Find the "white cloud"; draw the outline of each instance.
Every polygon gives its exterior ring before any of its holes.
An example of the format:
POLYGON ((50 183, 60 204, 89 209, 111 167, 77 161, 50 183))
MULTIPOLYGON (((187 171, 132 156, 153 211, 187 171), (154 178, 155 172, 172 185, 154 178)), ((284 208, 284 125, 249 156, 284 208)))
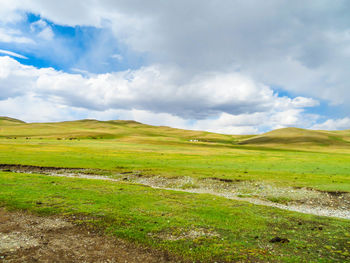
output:
POLYGON ((319 130, 339 130, 350 129, 350 118, 348 117, 344 117, 346 118, 336 119, 330 119, 322 123, 318 124, 312 126, 312 129, 319 130))
POLYGON ((319 101, 316 100, 311 98, 299 97, 297 97, 293 99, 291 103, 296 107, 300 108, 309 107, 314 107, 319 105, 319 101))
MULTIPOLYGON (((319 106, 319 98, 335 105, 343 105, 346 112, 350 113, 348 85, 350 81, 348 72, 350 57, 350 35, 348 17, 350 6, 347 1, 294 1, 284 2, 273 0, 265 2, 257 1, 201 1, 192 0, 171 2, 153 1, 111 1, 107 0, 63 1, 7 1, 1 0, 0 20, 6 23, 19 19, 26 10, 61 25, 83 25, 107 28, 114 33, 117 40, 131 50, 145 52, 149 63, 138 69, 106 74, 92 75, 74 70, 85 75, 63 73, 50 69, 26 68, 22 65, 14 65, 11 72, 5 68, 0 68, 0 75, 5 76, 0 81, 1 98, 16 98, 29 94, 53 104, 83 109, 98 116, 109 116, 118 113, 156 123, 157 118, 162 122, 166 120, 176 125, 189 127, 188 120, 196 120, 192 128, 221 131, 252 132, 270 128, 293 126, 310 127, 316 123, 318 116, 305 113, 305 108, 319 106), (279 97, 273 90, 274 85, 296 98, 279 97)), ((54 37, 50 27, 43 19, 32 24, 37 43, 40 39, 57 54, 56 43, 43 41, 54 37)), ((0 28, 0 41, 25 44, 33 41, 17 30, 0 28)), ((105 48, 101 45, 93 60, 80 59, 74 67, 86 69, 85 65, 98 60, 100 50, 105 48)), ((340 119, 324 122, 324 127, 335 125, 346 121, 340 119)), ((124 59, 118 54, 108 54, 107 58, 124 59)))
POLYGON ((122 61, 123 60, 123 56, 119 54, 114 54, 110 57, 119 61, 122 61))
POLYGON ((18 30, 6 28, 1 28, 0 26, 0 42, 10 43, 29 44, 34 44, 35 42, 31 39, 27 37, 23 36, 23 34, 18 30))
POLYGON ((12 1, 4 0, 0 0, 0 7, 1 5, 0 12, 0 21, 7 23, 13 23, 22 19, 23 19, 23 13, 19 12, 18 9, 19 8, 21 4, 20 1, 16 0, 10 0, 12 1))
POLYGON ((23 59, 28 59, 28 58, 24 56, 14 52, 6 50, 0 49, 0 54, 10 55, 9 56, 20 58, 23 59))
MULTIPOLYGON (((350 41, 348 15, 350 8, 348 1, 282 1, 272 0, 267 2, 255 1, 203 1, 191 0, 170 2, 152 1, 111 1, 107 0, 95 1, 91 0, 79 1, 52 1, 39 0, 35 1, 2 1, 3 14, 18 14, 18 10, 34 12, 58 24, 65 25, 85 25, 111 28, 118 40, 135 50, 149 53, 152 60, 162 64, 175 63, 190 75, 199 72, 224 71, 233 66, 239 67, 256 82, 277 85, 297 95, 309 96, 331 101, 334 104, 343 104, 350 99, 348 90, 349 76, 348 72, 350 55, 349 47, 350 41)), ((44 36, 50 37, 49 30, 44 36)))
MULTIPOLYGON (((20 81, 22 75, 26 75, 29 70, 32 76, 31 80, 33 91, 52 100, 59 100, 64 104, 73 106, 98 110, 104 110, 112 108, 148 110, 160 113, 168 113, 182 117, 193 119, 199 119, 217 115, 222 112, 233 114, 264 112, 282 103, 286 104, 286 98, 278 98, 271 89, 263 85, 255 83, 244 75, 237 73, 214 73, 196 76, 188 82, 178 84, 178 75, 182 73, 176 68, 161 68, 157 65, 145 67, 137 70, 104 74, 88 77, 83 77, 78 74, 70 74, 56 71, 52 69, 39 69, 24 67, 17 62, 6 59, 4 65, 11 64, 12 69, 3 81, 12 81, 12 86, 17 86, 13 80, 20 81)), ((292 103, 287 107, 293 107, 292 103)))
POLYGON ((90 72, 89 72, 86 70, 81 69, 77 68, 71 68, 70 70, 79 74, 84 75, 91 75, 90 72))
POLYGON ((32 94, 26 94, 21 96, 16 97, 12 97, 4 100, 0 100, 0 112, 5 114, 5 116, 9 116, 23 120, 29 122, 43 122, 54 121, 71 120, 75 118, 70 114, 69 108, 46 101, 43 99, 39 98, 32 94))
POLYGON ((38 20, 30 24, 30 27, 31 31, 36 33, 36 32, 40 31, 48 26, 47 22, 41 19, 38 20))
POLYGON ((47 41, 49 41, 53 39, 54 38, 54 34, 50 25, 45 21, 41 19, 32 23, 31 22, 30 28, 33 34, 34 32, 38 37, 47 41))
POLYGON ((128 117, 151 124, 162 125, 169 125, 180 128, 200 129, 226 133, 254 133, 259 130, 277 126, 303 125, 306 119, 310 121, 309 117, 304 114, 302 106, 307 107, 316 104, 313 100, 299 97, 294 99, 286 97, 277 97, 269 87, 256 83, 246 76, 236 72, 201 74, 195 76, 188 82, 179 82, 181 72, 175 67, 161 68, 156 65, 146 67, 136 70, 86 76, 66 73, 49 68, 38 69, 31 66, 26 66, 8 57, 0 57, 0 94, 1 115, 9 115, 17 117, 21 110, 25 118, 31 111, 38 120, 53 120, 69 118, 73 116, 106 116, 119 118, 128 117), (28 107, 17 107, 14 103, 28 104, 28 107), (39 105, 42 111, 36 110, 39 105))

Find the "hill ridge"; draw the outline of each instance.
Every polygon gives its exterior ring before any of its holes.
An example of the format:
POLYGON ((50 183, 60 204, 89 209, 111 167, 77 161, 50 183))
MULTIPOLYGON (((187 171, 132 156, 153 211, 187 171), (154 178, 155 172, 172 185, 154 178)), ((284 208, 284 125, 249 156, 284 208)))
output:
POLYGON ((294 127, 282 128, 274 130, 258 135, 231 135, 215 133, 203 131, 185 130, 166 126, 154 126, 142 123, 132 120, 115 120, 101 121, 93 119, 87 119, 68 121, 40 123, 26 123, 16 119, 8 117, 0 117, 0 138, 21 138, 26 137, 60 139, 116 139, 124 141, 150 142, 157 143, 210 143, 223 144, 229 146, 253 146, 284 147, 287 145, 296 146, 333 146, 350 147, 350 130, 336 131, 312 130, 294 127))
POLYGON ((5 116, 0 116, 0 121, 14 122, 17 123, 27 123, 23 121, 18 119, 5 116))
POLYGON ((288 144, 315 144, 320 146, 325 145, 350 145, 350 130, 335 131, 317 130, 306 129, 294 127, 283 128, 277 129, 240 141, 239 144, 244 145, 248 145, 250 144, 255 145, 288 144))

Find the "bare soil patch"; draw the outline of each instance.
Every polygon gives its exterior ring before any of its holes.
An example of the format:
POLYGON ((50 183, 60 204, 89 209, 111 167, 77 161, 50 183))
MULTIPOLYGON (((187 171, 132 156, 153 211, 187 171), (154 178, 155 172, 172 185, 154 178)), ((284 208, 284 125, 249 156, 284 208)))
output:
POLYGON ((42 217, 23 212, 10 212, 0 207, 0 262, 141 262, 145 263, 150 262, 179 262, 179 260, 171 259, 168 255, 161 252, 139 247, 122 240, 119 240, 109 236, 103 235, 84 226, 78 225, 61 218, 55 217, 42 217))

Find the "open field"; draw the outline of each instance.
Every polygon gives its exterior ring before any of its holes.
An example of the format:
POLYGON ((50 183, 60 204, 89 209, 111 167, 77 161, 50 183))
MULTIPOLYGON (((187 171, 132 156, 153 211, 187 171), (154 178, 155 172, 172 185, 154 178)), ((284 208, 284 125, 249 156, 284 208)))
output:
POLYGON ((115 183, 69 178, 54 178, 41 175, 34 175, 7 173, 1 172, 1 189, 0 202, 10 208, 24 209, 44 215, 51 214, 60 214, 65 216, 84 215, 86 223, 105 228, 107 232, 128 240, 159 249, 170 251, 174 256, 182 255, 184 259, 207 261, 219 260, 230 261, 234 260, 265 261, 316 261, 320 258, 325 260, 343 260, 349 256, 349 237, 350 221, 322 218, 306 215, 234 201, 208 195, 200 195, 153 189, 148 187, 123 183, 115 183), (274 243, 268 242, 275 237, 287 238, 290 243, 274 243))
MULTIPOLYGON (((152 249, 174 261, 181 261, 302 262, 329 262, 350 260, 350 220, 315 216, 244 202, 245 198, 286 205, 304 205, 325 209, 350 210, 350 131, 310 131, 299 129, 284 129, 257 136, 235 136, 150 126, 128 121, 115 121, 103 122, 87 120, 73 122, 28 124, 3 117, 0 121, 0 164, 4 164, 0 173, 0 205, 9 209, 20 209, 43 215, 55 216, 101 230, 127 242, 152 249), (89 174, 110 178, 116 181, 58 177, 41 167, 50 167, 56 174, 89 174), (244 201, 224 198, 228 193, 233 193, 244 201), (184 190, 194 193, 165 190, 165 188, 184 190), (283 238, 278 242, 269 242, 276 237, 283 238), (19 165, 32 165, 30 169, 19 165), (197 194, 204 190, 207 194, 197 194)), ((0 252, 10 259, 13 252, 0 252)))

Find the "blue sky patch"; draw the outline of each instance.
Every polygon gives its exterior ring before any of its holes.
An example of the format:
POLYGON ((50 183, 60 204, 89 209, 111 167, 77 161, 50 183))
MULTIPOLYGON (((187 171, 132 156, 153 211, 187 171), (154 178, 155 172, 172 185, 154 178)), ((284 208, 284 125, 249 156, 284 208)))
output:
POLYGON ((32 43, 8 43, 0 42, 0 49, 12 51, 27 57, 29 59, 23 59, 15 58, 23 64, 34 66, 38 68, 49 67, 67 72, 71 72, 77 70, 86 71, 92 73, 100 73, 113 72, 139 68, 145 64, 147 58, 146 54, 141 54, 131 50, 116 39, 110 29, 85 26, 77 26, 73 27, 58 25, 35 14, 28 13, 26 19, 12 26, 12 28, 21 31, 27 38, 32 40, 32 43), (33 32, 31 25, 35 25, 39 20, 47 24, 47 28, 53 32, 53 39, 44 39, 40 38, 40 32, 33 32))

